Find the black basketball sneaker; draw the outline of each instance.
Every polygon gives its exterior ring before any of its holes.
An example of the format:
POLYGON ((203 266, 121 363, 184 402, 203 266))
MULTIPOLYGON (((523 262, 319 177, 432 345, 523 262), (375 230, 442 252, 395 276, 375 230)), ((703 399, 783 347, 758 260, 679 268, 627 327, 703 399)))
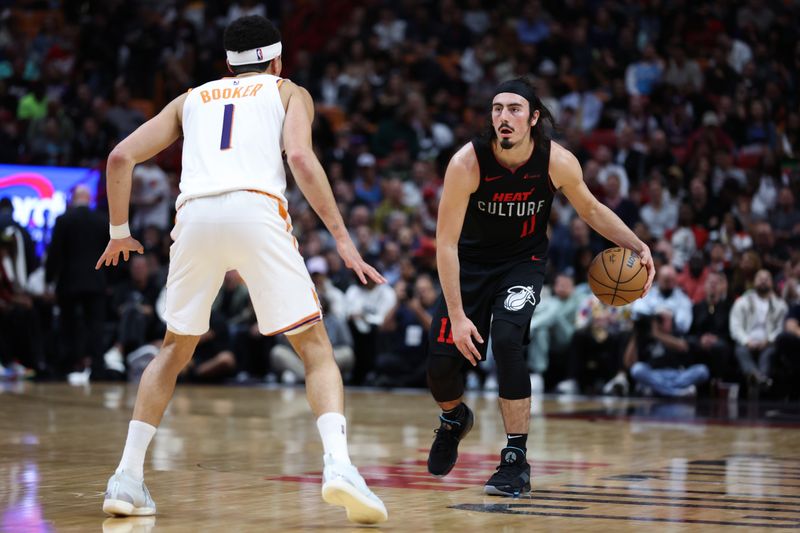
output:
POLYGON ((428 457, 428 470, 430 474, 439 477, 447 475, 453 469, 458 457, 458 443, 471 431, 474 421, 473 412, 463 403, 465 413, 460 420, 450 420, 440 415, 441 426, 435 431, 436 435, 428 457))
POLYGON ((516 497, 529 494, 531 490, 530 479, 530 467, 522 450, 517 448, 507 447, 501 451, 501 461, 495 472, 485 485, 484 492, 489 495, 507 496, 516 497))

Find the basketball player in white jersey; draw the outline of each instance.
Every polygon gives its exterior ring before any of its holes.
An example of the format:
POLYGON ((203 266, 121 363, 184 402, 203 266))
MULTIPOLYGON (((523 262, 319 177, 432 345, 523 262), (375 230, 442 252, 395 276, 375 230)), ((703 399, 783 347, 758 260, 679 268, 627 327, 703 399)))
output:
POLYGON ((380 284, 386 280, 362 259, 348 235, 324 171, 312 150, 313 101, 306 90, 281 77, 281 47, 279 31, 264 17, 248 16, 233 21, 225 31, 224 41, 229 67, 234 76, 207 83, 173 100, 162 111, 117 145, 109 156, 107 174, 111 239, 96 268, 118 264, 120 252, 126 262, 131 252, 143 253, 142 245, 130 236, 127 221, 133 165, 149 159, 184 136, 182 171, 167 284, 166 311, 167 332, 160 353, 147 367, 142 377, 122 459, 114 475, 109 479, 103 510, 112 515, 153 515, 157 509, 142 480, 145 453, 172 395, 178 374, 191 359, 199 337, 209 329, 210 308, 227 271, 237 269, 248 286, 262 335, 286 334, 305 365, 307 396, 324 445, 322 498, 329 503, 345 507, 350 521, 374 524, 388 519, 384 503, 369 490, 348 456, 342 382, 323 324, 319 301, 291 230, 284 193, 286 186, 282 149, 301 191, 333 236, 345 264, 366 284, 366 277, 380 284))

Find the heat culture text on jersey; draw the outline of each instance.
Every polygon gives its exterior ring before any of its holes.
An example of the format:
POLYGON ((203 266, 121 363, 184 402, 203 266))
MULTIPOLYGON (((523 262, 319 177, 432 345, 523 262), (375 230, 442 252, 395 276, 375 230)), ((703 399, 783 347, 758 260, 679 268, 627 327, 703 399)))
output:
POLYGON ((498 192, 493 194, 491 201, 478 200, 476 204, 478 209, 483 212, 493 215, 509 217, 527 217, 535 215, 543 209, 547 202, 544 198, 537 201, 528 201, 534 189, 527 192, 510 192, 506 193, 498 192))

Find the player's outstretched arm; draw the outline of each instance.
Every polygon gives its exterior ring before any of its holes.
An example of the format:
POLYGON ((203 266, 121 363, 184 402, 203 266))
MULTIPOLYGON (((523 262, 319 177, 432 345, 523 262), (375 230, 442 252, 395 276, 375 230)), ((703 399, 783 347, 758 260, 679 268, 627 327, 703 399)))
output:
POLYGON ((300 189, 311 206, 336 240, 338 252, 347 266, 355 272, 363 285, 368 277, 377 283, 385 283, 385 278, 375 269, 364 261, 357 250, 347 231, 337 206, 327 177, 313 150, 312 141, 313 102, 309 93, 303 88, 287 81, 281 86, 281 91, 288 91, 288 101, 283 130, 284 147, 290 168, 300 189))
POLYGON ((581 218, 595 230, 609 240, 624 248, 634 250, 640 257, 641 262, 648 270, 648 280, 644 289, 644 295, 648 292, 652 284, 655 274, 655 270, 649 247, 636 236, 613 211, 596 199, 585 184, 579 162, 571 152, 553 142, 549 169, 552 181, 556 187, 562 190, 581 218))
MULTIPOLYGON (((110 222, 112 226, 127 226, 129 215, 129 207, 133 168, 137 164, 153 157, 172 144, 181 134, 181 120, 183 105, 187 92, 172 101, 157 115, 146 122, 118 144, 112 151, 107 161, 107 188, 110 222)), ((129 258, 129 253, 133 251, 143 253, 143 246, 130 236, 129 232, 123 230, 118 239, 112 236, 106 249, 97 262, 96 269, 104 265, 117 265, 120 252, 126 262, 129 258)))
POLYGON ((476 327, 464 313, 460 283, 460 264, 458 256, 458 244, 470 196, 478 187, 480 177, 478 163, 472 145, 468 143, 454 155, 447 168, 444 180, 444 187, 438 211, 436 240, 437 254, 437 266, 451 324, 454 343, 464 357, 474 366, 480 361, 480 354, 473 342, 473 338, 480 343, 484 343, 476 327))

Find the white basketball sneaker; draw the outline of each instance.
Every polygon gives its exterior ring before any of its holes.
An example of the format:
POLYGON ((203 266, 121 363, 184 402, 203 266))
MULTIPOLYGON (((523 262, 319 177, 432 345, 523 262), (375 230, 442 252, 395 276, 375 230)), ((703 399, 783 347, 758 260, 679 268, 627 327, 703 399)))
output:
POLYGON ((329 504, 345 507, 348 519, 353 522, 363 524, 373 524, 383 522, 388 519, 388 513, 383 503, 367 486, 365 481, 355 466, 335 461, 333 457, 325 454, 324 459, 322 494, 323 500, 329 504))
POLYGON ((103 511, 110 515, 121 516, 140 516, 156 514, 156 506, 144 482, 133 477, 123 471, 113 474, 109 480, 103 506, 103 511))

